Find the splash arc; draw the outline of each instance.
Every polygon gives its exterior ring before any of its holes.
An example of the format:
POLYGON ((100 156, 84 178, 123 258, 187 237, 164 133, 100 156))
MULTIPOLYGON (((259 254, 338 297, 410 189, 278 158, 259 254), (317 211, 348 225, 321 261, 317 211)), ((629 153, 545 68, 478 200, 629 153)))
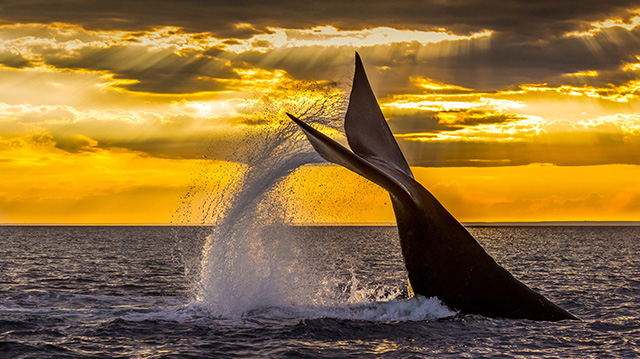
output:
POLYGON ((432 194, 414 179, 412 172, 384 118, 367 78, 360 56, 356 53, 355 73, 344 125, 349 149, 341 145, 291 114, 287 114, 302 130, 318 154, 326 160, 341 165, 386 189, 390 195, 397 222, 402 252, 410 283, 414 294, 429 297, 437 297, 448 306, 463 313, 494 317, 553 321, 577 318, 519 281, 508 271, 495 262, 472 236, 443 206, 432 194))

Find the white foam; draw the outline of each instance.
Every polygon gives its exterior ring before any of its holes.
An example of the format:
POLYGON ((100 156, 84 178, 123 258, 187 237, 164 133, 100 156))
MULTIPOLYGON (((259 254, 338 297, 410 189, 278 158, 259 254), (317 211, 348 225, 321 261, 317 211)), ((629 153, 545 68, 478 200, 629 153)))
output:
POLYGON ((357 320, 380 322, 392 322, 415 321, 433 320, 452 316, 457 313, 444 306, 438 298, 412 297, 414 298, 402 300, 393 300, 382 302, 373 302, 358 304, 349 304, 333 306, 317 307, 304 307, 270 308, 266 309, 262 312, 258 311, 254 312, 254 315, 267 316, 273 318, 301 318, 310 319, 327 318, 357 320))
POLYGON ((296 319, 316 319, 325 318, 351 320, 381 322, 427 321, 454 316, 456 312, 450 310, 435 297, 429 298, 419 296, 410 299, 329 306, 276 306, 255 308, 239 315, 229 317, 213 315, 207 307, 198 302, 171 308, 160 308, 146 311, 132 310, 122 315, 123 319, 131 321, 160 320, 207 325, 213 323, 229 325, 239 325, 256 324, 255 320, 262 321, 296 319))

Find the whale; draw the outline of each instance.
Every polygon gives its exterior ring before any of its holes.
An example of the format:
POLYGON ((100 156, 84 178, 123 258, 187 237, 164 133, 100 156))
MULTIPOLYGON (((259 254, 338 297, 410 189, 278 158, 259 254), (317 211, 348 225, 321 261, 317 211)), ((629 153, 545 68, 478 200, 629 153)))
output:
POLYGON ((344 128, 349 149, 290 113, 286 115, 299 126, 316 152, 327 161, 343 166, 387 190, 390 196, 396 219, 401 249, 408 277, 410 292, 414 295, 437 298, 449 308, 463 314, 479 315, 492 318, 525 319, 540 321, 557 321, 578 318, 530 288, 497 263, 471 235, 424 186, 417 182, 385 119, 368 79, 360 56, 356 52, 354 77, 344 122, 344 128))

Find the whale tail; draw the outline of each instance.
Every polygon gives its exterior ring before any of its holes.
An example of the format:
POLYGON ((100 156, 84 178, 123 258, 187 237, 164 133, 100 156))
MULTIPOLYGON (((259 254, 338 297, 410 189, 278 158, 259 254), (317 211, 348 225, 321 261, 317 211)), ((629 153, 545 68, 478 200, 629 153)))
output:
POLYGON ((286 114, 301 128, 316 151, 326 160, 343 166, 379 185, 390 193, 398 227, 402 252, 413 293, 429 297, 436 296, 451 308, 470 314, 479 314, 491 317, 522 318, 545 320, 578 319, 572 315, 524 285, 491 258, 464 227, 446 210, 434 196, 414 179, 411 170, 386 122, 367 79, 360 57, 356 52, 356 68, 349 104, 345 118, 345 130, 350 150, 328 137, 291 114, 286 114))
POLYGON ((346 112, 344 125, 348 143, 354 153, 369 161, 402 173, 413 178, 413 174, 392 133, 384 117, 369 83, 359 54, 356 52, 355 70, 353 84, 348 107, 346 112))
POLYGON ((368 179, 389 191, 392 196, 401 197, 411 192, 405 183, 407 178, 413 179, 413 174, 390 129, 383 115, 370 85, 359 54, 356 51, 356 63, 353 84, 345 117, 344 126, 350 150, 328 137, 291 114, 286 113, 295 123, 299 125, 318 154, 327 161, 340 165, 368 179))
POLYGON ((380 168, 381 164, 369 162, 322 133, 310 126, 291 114, 286 114, 301 128, 316 151, 321 157, 328 161, 342 166, 364 177, 382 187, 388 191, 393 195, 401 197, 409 192, 396 177, 390 175, 387 168, 380 168))

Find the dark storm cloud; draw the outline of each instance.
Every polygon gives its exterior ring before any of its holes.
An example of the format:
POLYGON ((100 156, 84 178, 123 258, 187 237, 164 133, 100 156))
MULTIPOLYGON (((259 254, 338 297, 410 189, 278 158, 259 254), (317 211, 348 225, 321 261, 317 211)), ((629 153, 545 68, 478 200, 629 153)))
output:
POLYGON ((110 1, 44 0, 23 1, 19 0, 5 0, 0 7, 1 18, 5 21, 20 22, 68 22, 101 29, 146 29, 158 26, 180 26, 190 31, 209 32, 226 37, 244 37, 266 30, 268 26, 295 28, 332 24, 344 29, 358 29, 366 27, 383 26, 424 29, 443 27, 461 33, 467 33, 487 29, 529 37, 548 37, 581 28, 585 23, 608 17, 626 15, 626 9, 639 6, 636 0, 531 1, 527 0, 511 1, 436 0, 424 1, 399 0, 395 1, 357 1, 328 0, 320 2, 306 2, 294 0, 266 1, 255 0, 219 1, 186 0, 182 1, 166 0, 114 0, 110 1), (253 27, 236 27, 236 23, 250 23, 253 27))

